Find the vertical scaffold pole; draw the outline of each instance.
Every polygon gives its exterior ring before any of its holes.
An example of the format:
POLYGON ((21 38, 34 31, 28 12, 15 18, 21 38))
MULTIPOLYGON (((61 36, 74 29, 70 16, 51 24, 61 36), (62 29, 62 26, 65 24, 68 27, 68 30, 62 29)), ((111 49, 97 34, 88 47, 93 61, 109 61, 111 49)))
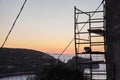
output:
POLYGON ((75 48, 75 58, 76 56, 75 65, 76 63, 75 67, 76 65, 76 70, 78 70, 78 66, 77 55, 77 49, 76 45, 77 47, 76 42, 76 6, 74 6, 74 36, 75 48))

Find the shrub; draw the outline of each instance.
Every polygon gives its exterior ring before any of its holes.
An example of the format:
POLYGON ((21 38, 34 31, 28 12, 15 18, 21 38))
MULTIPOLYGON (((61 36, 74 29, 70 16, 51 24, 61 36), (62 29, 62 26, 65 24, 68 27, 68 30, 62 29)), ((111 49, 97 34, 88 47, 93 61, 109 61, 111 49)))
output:
POLYGON ((46 66, 40 71, 37 71, 37 73, 34 78, 34 79, 39 80, 87 80, 87 78, 85 79, 84 75, 83 77, 83 72, 79 71, 81 70, 76 70, 69 67, 66 67, 65 64, 57 64, 55 65, 56 64, 52 65, 46 66))

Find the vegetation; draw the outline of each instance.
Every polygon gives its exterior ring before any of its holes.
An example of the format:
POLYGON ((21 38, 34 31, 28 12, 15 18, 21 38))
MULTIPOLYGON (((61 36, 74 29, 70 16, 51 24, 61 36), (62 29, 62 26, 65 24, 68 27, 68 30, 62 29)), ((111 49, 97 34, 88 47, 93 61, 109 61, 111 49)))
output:
POLYGON ((88 78, 83 76, 83 72, 79 70, 76 71, 73 67, 68 66, 68 64, 63 63, 49 55, 45 53, 33 50, 23 49, 16 49, 6 48, 2 48, 4 49, 0 49, 0 74, 16 73, 21 72, 34 72, 35 70, 35 77, 34 75, 31 79, 29 78, 28 80, 88 80, 88 78), (58 61, 59 64, 56 64, 56 61, 58 61))
POLYGON ((40 67, 38 68, 42 67, 42 65, 48 64, 52 64, 56 62, 56 59, 53 57, 43 52, 33 50, 27 49, 23 49, 7 48, 3 48, 1 49, 0 50, 0 74, 16 73, 19 72, 33 72, 36 67, 40 67))
POLYGON ((79 71, 81 70, 76 70, 66 66, 63 62, 62 64, 57 64, 51 65, 44 67, 45 68, 41 70, 43 71, 38 71, 34 78, 36 80, 90 80, 88 78, 83 76, 83 72, 79 71))

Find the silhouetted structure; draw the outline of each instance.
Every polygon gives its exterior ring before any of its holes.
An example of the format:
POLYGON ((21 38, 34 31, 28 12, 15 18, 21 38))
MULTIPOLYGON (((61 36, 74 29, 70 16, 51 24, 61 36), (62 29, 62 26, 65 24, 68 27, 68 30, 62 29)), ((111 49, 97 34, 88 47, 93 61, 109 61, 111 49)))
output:
POLYGON ((75 46, 76 63, 76 70, 80 69, 82 68, 78 66, 79 64, 84 65, 89 65, 89 67, 87 67, 89 70, 89 72, 83 74, 86 75, 84 76, 89 75, 91 79, 89 80, 104 80, 102 79, 106 80, 107 79, 106 72, 106 61, 105 52, 106 54, 105 47, 106 39, 105 32, 106 32, 104 20, 105 18, 103 6, 104 1, 102 1, 102 2, 95 11, 91 11, 87 12, 82 11, 79 9, 75 7, 74 8, 74 30, 75 46), (85 62, 78 62, 78 56, 85 57, 89 58, 89 61, 85 62), (94 66, 92 66, 96 64, 96 65, 98 64, 102 66, 103 67, 104 65, 104 70, 103 68, 95 69, 94 71, 94 66), (96 48, 102 49, 103 52, 100 51, 102 50, 96 50, 96 48), (85 51, 85 52, 82 51, 86 50, 85 51), (102 9, 101 7, 102 5, 102 9))
POLYGON ((120 0, 106 0, 106 36, 107 40, 106 38, 107 46, 107 51, 106 56, 107 64, 107 68, 108 76, 107 74, 108 80, 120 80, 120 61, 119 63, 120 59, 120 0))

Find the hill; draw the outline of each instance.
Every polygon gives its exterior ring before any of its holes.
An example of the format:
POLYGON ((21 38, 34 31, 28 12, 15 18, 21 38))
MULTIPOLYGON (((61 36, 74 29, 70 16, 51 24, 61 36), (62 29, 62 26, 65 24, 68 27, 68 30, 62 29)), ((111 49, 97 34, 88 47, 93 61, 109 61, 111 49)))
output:
POLYGON ((0 74, 6 73, 10 73, 13 72, 11 73, 20 72, 29 72, 34 71, 32 70, 39 68, 37 67, 41 68, 42 66, 52 64, 56 62, 56 59, 55 58, 51 56, 46 53, 38 51, 27 49, 10 48, 9 48, 4 48, 0 49, 0 74))

